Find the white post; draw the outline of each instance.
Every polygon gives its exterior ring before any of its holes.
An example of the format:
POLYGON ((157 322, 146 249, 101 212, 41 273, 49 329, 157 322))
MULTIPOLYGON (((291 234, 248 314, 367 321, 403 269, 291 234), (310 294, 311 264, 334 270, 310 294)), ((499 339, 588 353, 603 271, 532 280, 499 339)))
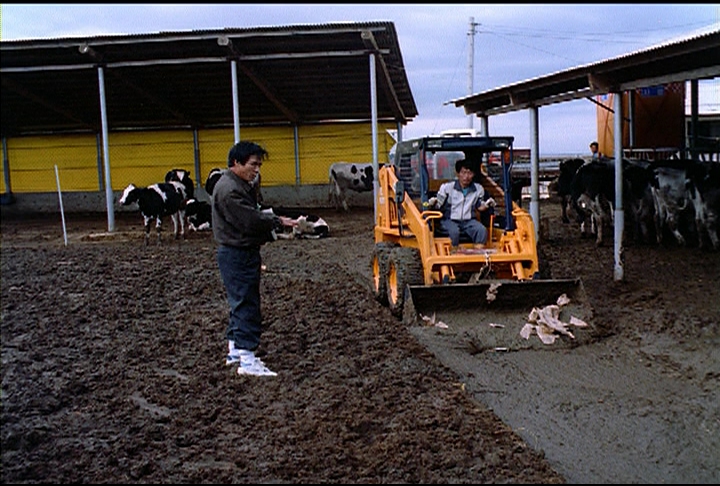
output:
POLYGON ((538 106, 530 106, 530 134, 531 150, 530 154, 531 158, 530 164, 531 186, 530 214, 534 224, 536 241, 539 241, 540 227, 539 196, 539 153, 538 106))
POLYGON ((66 247, 68 242, 67 237, 66 226, 64 212, 62 196, 59 178, 58 168, 56 164, 54 167, 55 171, 57 190, 58 190, 59 204, 62 222, 64 241, 66 247))
POLYGON ((481 127, 480 130, 481 136, 485 137, 489 136, 489 130, 488 117, 487 115, 483 115, 481 116, 480 117, 480 122, 481 127))
POLYGON ((614 147, 615 169, 615 200, 614 223, 614 257, 615 261, 614 272, 614 281, 622 281, 624 277, 624 263, 623 246, 624 220, 623 197, 623 185, 622 154, 623 150, 622 143, 623 114, 622 105, 622 93, 617 91, 614 95, 614 147))
POLYGON ((234 140, 237 144, 240 140, 239 104, 238 91, 237 65, 237 61, 233 60, 231 62, 231 74, 232 88, 233 104, 234 126, 234 140))
POLYGON ((370 82, 371 108, 372 148, 373 188, 373 192, 374 224, 377 220, 377 208, 375 202, 377 199, 379 187, 378 177, 379 167, 378 154, 377 131, 377 97, 376 74, 376 59, 374 53, 370 53, 369 58, 370 82))
POLYGON ((108 232, 112 233, 115 229, 114 206, 114 198, 112 188, 109 155, 109 144, 108 135, 109 131, 107 117, 107 113, 104 78, 104 71, 102 67, 98 67, 98 76, 100 96, 102 133, 105 181, 106 204, 108 219, 108 232))

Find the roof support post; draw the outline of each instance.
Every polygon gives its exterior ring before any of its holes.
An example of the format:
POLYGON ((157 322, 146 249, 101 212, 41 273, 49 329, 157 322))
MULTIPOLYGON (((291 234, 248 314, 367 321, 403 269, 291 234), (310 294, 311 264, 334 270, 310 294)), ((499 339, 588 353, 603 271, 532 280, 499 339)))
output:
POLYGON ((297 124, 293 122, 293 129, 294 149, 295 171, 295 180, 296 186, 300 186, 301 182, 301 178, 299 148, 299 129, 297 124))
POLYGON ((614 258, 615 262, 614 271, 614 281, 622 281, 624 278, 624 262, 623 245, 624 219, 623 196, 623 150, 622 143, 623 135, 622 131, 623 125, 622 92, 615 92, 613 97, 614 111, 614 151, 615 173, 615 206, 613 226, 614 226, 614 258))
POLYGON ((7 137, 2 137, 3 170, 4 180, 6 191, 9 197, 12 201, 12 189, 10 175, 10 169, 8 152, 7 145, 7 137))
POLYGON ((234 131, 234 143, 238 143, 240 140, 240 132, 239 109, 238 87, 237 66, 237 60, 231 60, 231 73, 232 85, 233 107, 234 131))
POLYGON ((540 214, 539 207, 539 191, 538 187, 539 171, 539 129, 538 112, 539 110, 537 106, 531 106, 529 110, 530 116, 530 139, 531 147, 530 155, 531 159, 530 163, 531 185, 530 213, 534 224, 536 242, 539 241, 540 214))
POLYGON ((635 127, 635 113, 636 97, 634 88, 627 91, 628 99, 628 119, 629 147, 630 149, 635 148, 636 144, 635 127))
POLYGON ((108 126, 105 90, 104 71, 102 66, 98 66, 98 78, 100 99, 102 135, 105 178, 105 187, 108 227, 108 232, 113 233, 115 228, 113 192, 112 188, 109 155, 108 126))
POLYGON ((103 157, 102 142, 102 138, 100 133, 96 133, 96 163, 98 174, 98 189, 103 192, 105 187, 104 180, 103 157))
MULTIPOLYGON (((376 74, 376 58, 375 53, 369 53, 369 59, 371 112, 372 146, 373 187, 373 196, 375 201, 377 197, 379 187, 378 176, 379 171, 377 133, 378 133, 377 120, 378 116, 377 111, 377 97, 376 74)), ((377 221, 377 205, 373 203, 374 211, 374 221, 377 221)))
MULTIPOLYGON (((689 140, 690 148, 690 158, 695 162, 699 161, 698 144, 698 137, 699 107, 699 99, 698 80, 696 79, 690 81, 691 95, 690 103, 691 107, 691 118, 690 141, 689 140)), ((683 156, 688 152, 684 151, 683 156)))
POLYGON ((479 116, 480 120, 480 135, 485 137, 489 136, 489 134, 488 115, 483 114, 479 116))
POLYGON ((200 147, 198 130, 195 126, 193 129, 193 148, 194 158, 195 182, 196 188, 202 187, 201 181, 202 177, 200 166, 200 147))

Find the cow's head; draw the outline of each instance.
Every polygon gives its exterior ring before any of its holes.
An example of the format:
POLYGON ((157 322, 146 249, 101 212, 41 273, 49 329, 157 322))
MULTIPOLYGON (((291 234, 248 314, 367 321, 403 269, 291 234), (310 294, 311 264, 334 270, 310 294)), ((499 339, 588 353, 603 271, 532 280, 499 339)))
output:
POLYGON ((353 165, 351 169, 352 173, 357 176, 353 181, 354 188, 359 189, 371 190, 373 187, 373 168, 371 164, 363 168, 358 169, 357 165, 353 165))
POLYGON ((196 199, 188 199, 185 203, 185 215, 188 220, 190 230, 194 231, 207 230, 211 229, 211 205, 205 201, 200 201, 196 199))
POLYGON ((306 216, 303 215, 298 217, 296 221, 297 225, 296 228, 297 232, 301 233, 304 232, 312 232, 313 230, 313 226, 312 224, 308 222, 308 220, 306 216))
POLYGON ((190 172, 184 169, 173 169, 166 174, 165 181, 167 182, 174 181, 183 182, 190 179, 190 172))
POLYGON ((205 185, 205 189, 208 194, 212 195, 215 186, 222 175, 222 169, 218 168, 213 168, 209 173, 206 180, 205 185))
MULTIPOLYGON (((190 196, 187 191, 187 187, 183 184, 179 182, 175 181, 171 181, 170 183, 174 188, 175 192, 185 201, 190 196)), ((166 200, 166 196, 162 199, 166 200)))
POLYGON ((131 183, 124 189, 122 194, 118 202, 119 204, 124 205, 129 205, 138 200, 138 193, 137 189, 135 185, 131 183))
POLYGON ((185 215, 189 218, 198 214, 199 214, 201 206, 201 202, 195 199, 188 199, 185 203, 185 215))
POLYGON ((329 228, 326 222, 321 218, 311 215, 302 215, 296 220, 297 224, 293 229, 293 232, 296 238, 323 238, 329 236, 329 228))
POLYGON ((185 189, 185 196, 183 197, 192 198, 194 195, 194 183, 192 179, 188 170, 182 169, 173 169, 166 174, 165 178, 165 182, 177 182, 182 183, 185 189))
POLYGON ((557 190, 560 195, 570 194, 572 181, 579 168, 584 164, 584 160, 575 158, 577 159, 568 159, 564 160, 559 163, 559 173, 557 181, 557 190))

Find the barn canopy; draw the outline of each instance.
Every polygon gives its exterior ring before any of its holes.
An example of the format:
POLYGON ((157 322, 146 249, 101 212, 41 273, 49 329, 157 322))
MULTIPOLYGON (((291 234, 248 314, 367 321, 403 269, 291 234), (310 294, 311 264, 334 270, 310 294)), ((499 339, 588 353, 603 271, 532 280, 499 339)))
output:
MULTIPOLYGON (((596 95, 616 93, 663 84, 714 78, 720 76, 720 30, 714 26, 707 31, 624 55, 594 63, 573 68, 482 92, 446 102, 464 108, 466 114, 473 114, 483 117, 527 109, 532 110, 531 140, 539 140, 537 107, 583 98, 593 99, 596 95)), ((615 263, 613 274, 614 280, 622 280, 624 274, 622 256, 624 217, 623 202, 621 117, 615 117, 614 144, 615 172, 620 175, 615 178, 614 224, 615 230, 614 253, 615 263)), ((535 225, 537 237, 540 224, 538 181, 539 167, 538 145, 536 141, 531 148, 531 193, 530 210, 535 225)), ((614 99, 614 113, 622 113, 621 96, 614 99)), ((695 112, 698 103, 696 99, 692 105, 695 112)))
POLYGON ((662 84, 720 77, 720 31, 715 26, 714 30, 609 59, 538 77, 449 101, 457 107, 463 107, 466 114, 475 114, 479 116, 489 116, 578 99, 615 92, 620 92, 662 84))
POLYGON ((394 23, 372 22, 170 32, 136 35, 79 37, 44 40, 1 41, 0 46, 2 137, 50 132, 101 131, 100 89, 104 89, 109 130, 182 127, 203 128, 233 126, 233 77, 237 77, 240 124, 303 124, 333 120, 371 120, 370 54, 374 54, 377 85, 377 118, 406 124, 418 114, 406 75, 394 23), (231 72, 232 60, 237 63, 236 75, 231 72))

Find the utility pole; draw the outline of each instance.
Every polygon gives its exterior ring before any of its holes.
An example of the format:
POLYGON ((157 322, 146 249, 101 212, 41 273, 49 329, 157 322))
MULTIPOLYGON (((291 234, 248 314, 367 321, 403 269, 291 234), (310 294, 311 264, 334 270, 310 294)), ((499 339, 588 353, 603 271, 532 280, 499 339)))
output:
MULTIPOLYGON (((468 35, 469 39, 468 60, 468 85, 467 83, 468 90, 467 92, 468 96, 473 94, 474 90, 473 84, 474 72, 474 40, 476 31, 475 29, 479 24, 474 22, 474 17, 469 17, 469 28, 468 35)), ((473 129, 474 115, 470 114, 468 117, 468 128, 473 129)))

